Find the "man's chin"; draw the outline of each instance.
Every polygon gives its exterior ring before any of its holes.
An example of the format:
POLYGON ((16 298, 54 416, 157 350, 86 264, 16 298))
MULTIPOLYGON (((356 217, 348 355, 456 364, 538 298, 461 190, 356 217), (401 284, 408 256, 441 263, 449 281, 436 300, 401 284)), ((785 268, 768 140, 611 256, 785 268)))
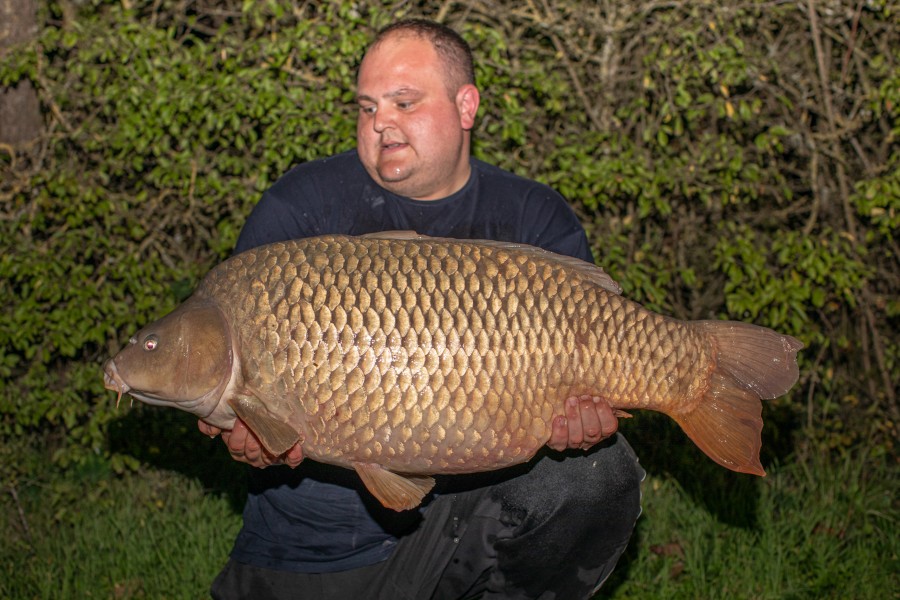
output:
POLYGON ((399 166, 389 166, 380 166, 377 170, 380 179, 383 183, 394 184, 398 184, 403 182, 409 178, 410 174, 409 170, 399 166))
POLYGON ((387 190, 397 195, 415 198, 418 190, 414 181, 412 181, 408 173, 383 173, 379 171, 379 179, 378 183, 387 190))

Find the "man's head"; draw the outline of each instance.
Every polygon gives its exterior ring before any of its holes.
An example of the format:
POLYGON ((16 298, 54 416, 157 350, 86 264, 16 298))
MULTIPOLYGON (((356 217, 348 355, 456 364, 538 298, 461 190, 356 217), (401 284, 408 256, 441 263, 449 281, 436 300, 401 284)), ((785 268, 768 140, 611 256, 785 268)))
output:
POLYGON ((474 73, 471 52, 467 44, 457 33, 437 23, 419 20, 397 22, 381 31, 367 52, 358 72, 357 97, 360 108, 357 131, 357 139, 360 158, 369 173, 380 185, 397 194, 423 200, 443 198, 461 189, 470 176, 469 156, 470 134, 479 102, 479 93, 474 84, 474 73))
POLYGON ((381 42, 394 36, 410 36, 419 38, 429 41, 441 60, 448 89, 451 99, 460 87, 467 84, 475 84, 474 60, 468 43, 454 30, 436 22, 420 19, 410 19, 397 22, 380 30, 369 47, 369 52, 376 48, 381 42))

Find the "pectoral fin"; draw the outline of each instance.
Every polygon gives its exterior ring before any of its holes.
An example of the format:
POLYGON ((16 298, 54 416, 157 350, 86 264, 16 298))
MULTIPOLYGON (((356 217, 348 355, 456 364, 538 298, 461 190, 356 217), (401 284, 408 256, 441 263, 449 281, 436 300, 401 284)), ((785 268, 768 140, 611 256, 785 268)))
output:
POLYGON ((397 511, 409 510, 421 504, 424 497, 434 486, 434 479, 428 476, 410 475, 401 475, 385 469, 376 464, 360 463, 353 463, 353 466, 367 488, 384 506, 397 511))
POLYGON ((271 415, 259 399, 254 396, 244 396, 230 402, 238 416, 257 437, 268 452, 275 456, 279 456, 291 448, 301 439, 301 434, 288 424, 271 415))

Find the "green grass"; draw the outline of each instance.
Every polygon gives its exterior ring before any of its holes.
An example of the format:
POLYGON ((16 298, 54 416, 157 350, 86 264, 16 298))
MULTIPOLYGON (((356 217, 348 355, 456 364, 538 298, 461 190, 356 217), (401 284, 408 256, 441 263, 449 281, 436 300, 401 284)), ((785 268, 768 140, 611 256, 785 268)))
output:
POLYGON ((223 565, 241 520, 226 497, 206 493, 196 481, 172 472, 145 469, 120 478, 101 466, 40 481, 22 482, 15 499, 8 489, 2 505, 0 553, 0 598, 13 599, 42 598, 206 598, 211 578, 223 565))
MULTIPOLYGON (((697 501, 673 478, 648 477, 644 489, 644 511, 627 554, 597 599, 736 599, 824 599, 828 598, 885 599, 900 597, 900 568, 898 538, 897 468, 882 462, 868 461, 862 451, 837 460, 820 458, 769 469, 768 478, 750 480, 755 494, 749 495, 744 490, 730 498, 739 506, 719 507, 726 515, 750 509, 740 524, 727 524, 697 501)), ((717 488, 709 492, 720 500, 729 496, 717 488)))
MULTIPOLYGON (((771 467, 767 479, 722 474, 699 460, 694 471, 674 469, 675 474, 649 476, 644 485, 644 512, 625 557, 597 599, 745 598, 750 599, 899 598, 897 466, 888 459, 872 460, 860 452, 838 459, 818 458, 771 467)), ((16 470, 5 469, 0 510, 0 598, 203 598, 225 559, 240 523, 240 469, 218 463, 224 451, 214 443, 197 445, 194 431, 186 431, 185 446, 195 458, 179 473, 169 468, 177 455, 170 446, 150 452, 156 466, 117 476, 103 460, 64 473, 48 465, 41 450, 0 453, 4 461, 15 455, 16 470), (203 478, 228 480, 211 487, 203 478), (203 467, 210 451, 216 454, 211 466, 203 467)), ((653 472, 653 453, 648 451, 649 469, 653 472)))

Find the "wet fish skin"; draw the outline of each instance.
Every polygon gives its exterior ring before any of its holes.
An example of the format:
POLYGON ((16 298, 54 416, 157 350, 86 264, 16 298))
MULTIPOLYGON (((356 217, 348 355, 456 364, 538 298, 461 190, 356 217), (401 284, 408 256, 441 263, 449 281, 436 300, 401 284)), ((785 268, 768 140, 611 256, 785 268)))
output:
POLYGON ((387 506, 400 510, 416 506, 433 483, 429 475, 491 470, 528 460, 549 439, 553 415, 563 414, 565 397, 587 394, 603 396, 617 409, 652 409, 671 415, 712 459, 734 470, 764 475, 759 459, 762 399, 785 394, 797 380, 796 353, 803 345, 793 338, 750 324, 719 321, 686 322, 664 317, 620 296, 618 286, 598 267, 528 246, 496 242, 447 240, 392 233, 364 237, 326 236, 268 245, 237 255, 212 270, 187 302, 170 315, 140 331, 129 346, 106 365, 107 387, 151 403, 177 405, 220 427, 229 428, 239 415, 273 454, 281 454, 299 440, 308 458, 356 469, 369 489, 387 506), (144 349, 147 339, 156 340, 153 350, 144 349))

